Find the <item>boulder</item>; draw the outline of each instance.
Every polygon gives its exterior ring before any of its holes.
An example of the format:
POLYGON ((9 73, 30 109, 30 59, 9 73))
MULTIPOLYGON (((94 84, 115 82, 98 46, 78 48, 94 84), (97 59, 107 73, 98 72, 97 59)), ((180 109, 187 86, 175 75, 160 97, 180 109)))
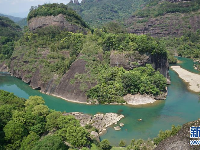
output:
POLYGON ((117 131, 121 130, 122 129, 118 126, 117 126, 113 128, 117 131))

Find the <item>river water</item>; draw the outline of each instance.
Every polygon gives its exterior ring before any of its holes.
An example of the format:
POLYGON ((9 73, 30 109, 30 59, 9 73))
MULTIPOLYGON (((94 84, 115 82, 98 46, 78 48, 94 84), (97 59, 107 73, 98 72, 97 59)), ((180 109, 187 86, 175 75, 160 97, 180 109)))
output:
MULTIPOLYGON (((30 89, 29 85, 16 78, 9 75, 4 74, 0 74, 0 89, 11 92, 20 97, 27 98, 32 95, 37 95, 43 97, 47 106, 52 109, 59 111, 72 112, 81 112, 91 114, 113 112, 122 114, 126 117, 120 121, 125 124, 120 131, 115 131, 112 126, 109 128, 107 133, 102 136, 101 135, 101 139, 108 139, 112 145, 118 145, 120 140, 125 140, 129 144, 132 138, 139 139, 139 138, 146 139, 156 137, 160 130, 164 130, 171 129, 171 125, 181 125, 189 121, 197 120, 200 116, 200 104, 199 97, 198 93, 193 93, 188 90, 186 85, 178 76, 175 72, 170 69, 169 72, 171 79, 171 85, 168 86, 168 94, 167 99, 163 101, 159 101, 154 104, 149 104, 151 105, 132 107, 134 106, 112 105, 90 105, 80 104, 68 102, 59 98, 43 94, 36 90, 30 89), (138 121, 141 117, 142 121, 138 121)), ((193 68, 193 62, 191 59, 183 58, 179 58, 181 67, 195 73, 200 73, 193 68)))

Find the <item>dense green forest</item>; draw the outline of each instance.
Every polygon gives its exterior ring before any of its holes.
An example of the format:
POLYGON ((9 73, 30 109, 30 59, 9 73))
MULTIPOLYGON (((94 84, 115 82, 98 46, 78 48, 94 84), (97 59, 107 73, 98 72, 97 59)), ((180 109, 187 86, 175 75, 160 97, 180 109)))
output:
POLYGON ((180 56, 182 57, 191 58, 196 61, 195 66, 196 66, 198 70, 200 70, 200 66, 199 62, 200 58, 200 33, 199 31, 195 32, 190 31, 186 31, 183 36, 174 38, 170 37, 167 37, 163 38, 163 42, 164 40, 167 46, 168 51, 174 55, 180 56))
POLYGON ((75 147, 80 148, 86 146, 87 148, 91 144, 91 140, 88 132, 85 128, 81 127, 79 121, 72 116, 66 116, 62 115, 62 113, 57 111, 51 110, 46 106, 44 101, 41 97, 37 96, 30 96, 27 100, 20 98, 16 96, 11 93, 3 91, 0 91, 0 134, 1 138, 0 143, 0 149, 18 149, 23 150, 27 149, 31 150, 31 149, 35 150, 46 149, 69 149, 62 141, 66 141, 72 146, 70 147, 75 147))
POLYGON ((97 27, 105 23, 115 20, 123 19, 124 18, 128 18, 132 13, 141 8, 148 2, 150 1, 148 0, 128 0, 124 1, 118 0, 84 0, 79 4, 73 3, 69 3, 68 6, 75 10, 91 27, 97 27))
MULTIPOLYGON (((70 149, 68 150, 78 149, 87 150, 91 149, 96 150, 108 150, 112 148, 112 147, 106 139, 99 142, 91 139, 88 132, 91 132, 91 128, 81 127, 79 121, 72 116, 68 115, 63 115, 62 112, 57 111, 49 109, 46 105, 42 97, 36 96, 30 96, 27 100, 16 96, 12 93, 0 90, 0 149, 2 150, 6 149, 25 150, 65 150, 70 149)), ((153 148, 155 143, 157 144, 168 137, 174 135, 179 131, 180 127, 172 126, 172 130, 160 131, 159 135, 153 141, 151 140, 145 141, 141 139, 137 140, 132 139, 131 145, 127 145, 127 149, 142 149, 153 148)), ((125 141, 120 141, 119 146, 124 148, 126 145, 125 141)), ((93 127, 92 130, 96 130, 93 127)))
POLYGON ((194 11, 196 11, 200 9, 200 2, 199 0, 185 1, 178 2, 174 3, 166 1, 157 0, 152 0, 144 9, 140 10, 139 10, 134 14, 141 17, 155 17, 163 15, 167 13, 188 13, 194 11))
POLYGON ((20 39, 18 38, 22 35, 21 28, 13 22, 13 21, 6 17, 0 17, 0 32, 1 30, 0 35, 0 59, 1 61, 6 59, 10 58, 13 52, 14 48, 14 40, 20 39))
POLYGON ((79 15, 77 15, 75 11, 67 6, 68 5, 53 3, 55 4, 45 4, 41 6, 36 7, 32 6, 28 15, 27 20, 29 21, 31 18, 39 16, 52 16, 50 15, 56 16, 60 14, 66 15, 65 16, 66 20, 70 22, 71 23, 73 23, 81 26, 87 28, 88 26, 82 19, 79 15))

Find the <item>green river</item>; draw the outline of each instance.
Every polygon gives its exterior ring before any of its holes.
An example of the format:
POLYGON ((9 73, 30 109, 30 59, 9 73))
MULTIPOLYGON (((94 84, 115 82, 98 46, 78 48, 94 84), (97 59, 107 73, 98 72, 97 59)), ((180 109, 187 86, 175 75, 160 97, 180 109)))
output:
MULTIPOLYGON (((112 126, 109 128, 107 133, 102 136, 101 135, 101 139, 108 139, 112 145, 118 145, 119 141, 122 139, 129 143, 133 138, 138 139, 140 138, 145 139, 156 137, 160 130, 164 130, 171 129, 171 125, 181 125, 189 121, 195 120, 200 117, 200 106, 199 95, 191 92, 187 90, 187 86, 178 76, 175 72, 170 69, 171 85, 168 86, 168 94, 167 99, 163 101, 159 101, 154 104, 152 104, 145 106, 139 106, 135 107, 120 105, 90 105, 80 104, 68 102, 59 98, 47 95, 41 93, 37 90, 33 90, 29 85, 18 79, 9 75, 4 74, 0 74, 0 89, 11 92, 20 97, 28 98, 31 95, 37 95, 43 97, 47 106, 52 109, 60 111, 71 112, 81 112, 91 114, 113 112, 122 114, 126 117, 120 121, 125 124, 120 131, 115 131, 112 126), (142 121, 138 121, 141 117, 142 121)), ((183 58, 178 59, 182 62, 178 65, 190 71, 196 73, 200 73, 193 69, 193 62, 191 59, 183 58)))

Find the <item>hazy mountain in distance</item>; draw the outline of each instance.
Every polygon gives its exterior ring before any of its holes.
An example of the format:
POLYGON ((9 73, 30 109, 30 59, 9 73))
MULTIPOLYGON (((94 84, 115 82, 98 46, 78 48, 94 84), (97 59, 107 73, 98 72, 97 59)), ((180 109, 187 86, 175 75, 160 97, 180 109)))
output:
POLYGON ((0 16, 8 17, 10 19, 15 22, 17 22, 23 19, 24 18, 16 17, 9 15, 1 14, 0 12, 0 16))
POLYGON ((19 21, 15 23, 18 24, 22 29, 23 27, 28 25, 27 22, 27 18, 24 18, 19 21))

